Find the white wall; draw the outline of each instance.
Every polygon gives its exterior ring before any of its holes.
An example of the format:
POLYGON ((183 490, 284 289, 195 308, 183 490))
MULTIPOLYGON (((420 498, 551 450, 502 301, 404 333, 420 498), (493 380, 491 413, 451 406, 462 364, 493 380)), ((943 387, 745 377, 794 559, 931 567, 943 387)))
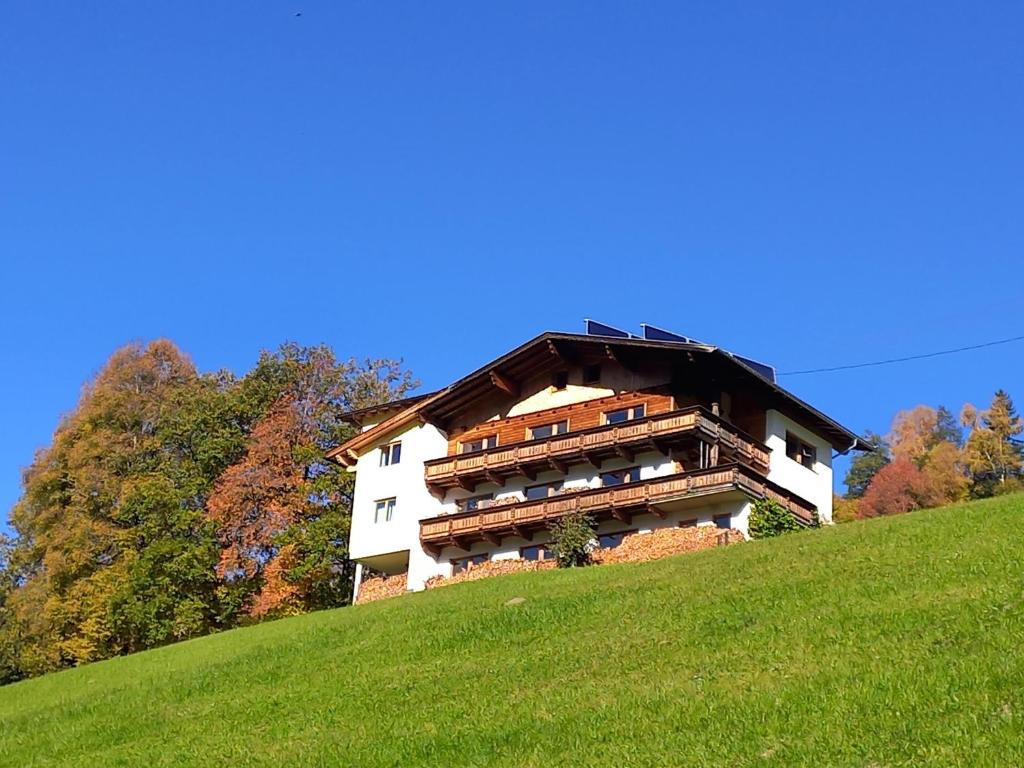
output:
POLYGON ((419 534, 419 520, 441 514, 441 503, 429 493, 424 480, 424 461, 446 455, 448 439, 435 426, 416 424, 391 435, 379 445, 401 440, 402 446, 400 463, 381 467, 379 446, 361 455, 354 469, 356 474, 350 542, 350 556, 355 559, 402 551, 420 551, 419 534), (395 513, 391 521, 374 523, 375 501, 390 497, 396 497, 395 513))
POLYGON ((771 450, 768 479, 789 490, 816 505, 822 522, 829 524, 832 520, 833 487, 832 482, 832 448, 829 442, 775 410, 768 410, 766 416, 766 444, 771 450), (816 449, 816 462, 812 470, 786 456, 786 432, 791 432, 816 449))
POLYGON ((664 374, 637 373, 628 371, 612 363, 608 362, 601 365, 600 382, 588 385, 582 383, 583 370, 580 366, 568 369, 568 384, 564 389, 556 390, 550 383, 550 372, 530 379, 523 384, 522 391, 529 394, 507 410, 506 416, 511 417, 610 396, 622 392, 631 392, 669 383, 669 377, 664 374))

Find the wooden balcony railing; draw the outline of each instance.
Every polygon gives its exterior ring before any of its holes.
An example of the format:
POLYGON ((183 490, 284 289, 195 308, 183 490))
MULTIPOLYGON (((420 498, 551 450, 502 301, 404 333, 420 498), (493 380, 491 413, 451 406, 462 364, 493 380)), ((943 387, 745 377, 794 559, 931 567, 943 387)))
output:
POLYGON ((814 505, 769 481, 747 466, 733 464, 677 474, 611 487, 570 492, 540 500, 515 500, 509 503, 498 502, 484 509, 425 519, 420 522, 420 540, 426 549, 438 554, 444 546, 452 545, 465 549, 481 539, 498 545, 505 536, 529 537, 552 521, 570 512, 583 511, 599 519, 617 518, 629 524, 633 514, 646 512, 665 517, 664 506, 676 501, 737 490, 754 499, 771 498, 778 501, 807 526, 813 521, 816 509, 814 505))
POLYGON ((564 472, 569 464, 581 462, 593 463, 609 456, 620 455, 630 460, 635 452, 648 448, 664 452, 681 440, 697 437, 723 450, 723 460, 743 463, 763 472, 767 471, 770 449, 731 426, 702 407, 694 407, 653 415, 631 421, 597 427, 543 439, 527 441, 486 450, 440 458, 425 462, 425 478, 427 485, 437 492, 457 485, 471 490, 474 485, 488 480, 500 483, 506 478, 519 474, 530 476, 539 469, 552 468, 564 472))

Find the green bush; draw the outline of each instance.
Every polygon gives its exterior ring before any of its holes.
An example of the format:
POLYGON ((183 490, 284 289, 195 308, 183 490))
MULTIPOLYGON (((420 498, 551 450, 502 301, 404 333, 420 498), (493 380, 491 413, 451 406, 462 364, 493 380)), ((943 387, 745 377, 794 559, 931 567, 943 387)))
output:
POLYGON ((753 504, 749 520, 749 531, 751 538, 756 539, 768 538, 777 536, 800 529, 795 516, 778 502, 772 499, 760 499, 753 504))
POLYGON ((552 547, 555 553, 558 567, 562 568, 584 566, 590 564, 596 531, 595 523, 589 515, 581 512, 572 512, 549 526, 552 534, 552 547))

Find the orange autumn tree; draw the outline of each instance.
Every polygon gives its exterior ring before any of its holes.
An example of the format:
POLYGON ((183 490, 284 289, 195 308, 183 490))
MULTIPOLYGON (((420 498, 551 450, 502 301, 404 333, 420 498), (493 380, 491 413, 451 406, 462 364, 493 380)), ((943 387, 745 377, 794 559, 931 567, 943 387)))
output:
POLYGON ((293 401, 287 397, 277 402, 252 431, 245 457, 221 474, 207 505, 208 513, 217 526, 223 548, 217 570, 220 578, 258 580, 262 582, 251 606, 253 615, 261 615, 295 601, 299 588, 285 580, 282 567, 290 558, 289 546, 277 547, 276 540, 309 513, 308 502, 303 496, 303 468, 295 462, 294 452, 307 439, 301 432, 293 401))
MULTIPOLYGON (((888 439, 894 459, 909 462, 919 469, 922 475, 922 483, 929 489, 925 496, 928 504, 942 504, 962 500, 966 496, 969 484, 968 472, 963 458, 961 429, 950 411, 942 406, 936 409, 926 405, 920 405, 910 410, 899 412, 894 419, 888 439)), ((906 478, 909 473, 903 468, 896 475, 906 478)))
POLYGON ((350 599, 352 570, 347 551, 351 512, 352 476, 324 457, 327 451, 351 435, 352 427, 340 418, 345 411, 403 397, 415 384, 394 360, 338 361, 328 347, 302 347, 289 343, 275 353, 264 353, 253 372, 242 382, 241 398, 272 403, 250 432, 245 456, 221 474, 207 504, 207 512, 217 528, 222 548, 218 571, 225 583, 224 590, 252 617, 276 615, 345 604, 350 599))

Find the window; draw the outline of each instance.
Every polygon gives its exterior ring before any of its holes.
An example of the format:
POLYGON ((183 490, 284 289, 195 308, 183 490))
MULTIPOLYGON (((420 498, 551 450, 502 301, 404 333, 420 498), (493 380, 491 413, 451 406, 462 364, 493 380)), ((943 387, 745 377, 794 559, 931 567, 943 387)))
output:
POLYGON ((645 404, 639 404, 628 408, 607 412, 604 414, 605 424, 612 424, 620 423, 631 420, 643 418, 645 414, 645 404))
POLYGON ((787 432, 786 439, 786 456, 812 471, 816 462, 816 448, 802 440, 794 434, 787 432))
POLYGON ((538 439, 550 437, 556 435, 565 434, 568 430, 568 421, 564 420, 555 423, 542 425, 528 428, 528 439, 538 439))
POLYGON ((486 508, 491 505, 493 498, 493 494, 483 494, 470 497, 457 502, 457 506, 464 511, 474 511, 486 508))
POLYGON ((387 522, 393 519, 396 503, 396 498, 390 498, 388 499, 378 500, 375 505, 374 522, 379 523, 387 522))
POLYGON ((543 499, 556 494, 560 490, 562 486, 561 482, 554 482, 540 485, 531 486, 524 489, 524 495, 527 500, 534 500, 543 499))
POLYGON ((552 374, 552 387, 556 390, 562 390, 566 388, 568 383, 568 372, 564 371, 560 371, 552 374))
POLYGON ((600 474, 601 486, 606 487, 620 485, 624 483, 640 481, 640 467, 633 467, 624 469, 606 472, 600 474))
POLYGON ((718 515, 713 518, 714 524, 717 528, 722 529, 731 529, 731 519, 730 515, 718 515))
POLYGON ((679 522, 678 525, 681 528, 687 528, 696 527, 698 522, 697 518, 690 518, 679 522))
POLYGON ((452 576, 470 569, 474 566, 487 562, 489 558, 486 553, 483 553, 461 558, 451 560, 452 567, 452 576))
POLYGON ((379 466, 383 467, 399 463, 401 455, 401 442, 397 442, 382 446, 381 450, 379 466))
POLYGON ((582 380, 583 384, 596 384, 600 382, 601 370, 601 364, 592 364, 584 367, 583 371, 582 380))
POLYGON ((533 561, 544 560, 550 560, 555 559, 555 553, 553 552, 551 544, 538 544, 536 545, 531 545, 521 548, 520 553, 521 557, 525 560, 533 561))
POLYGON ((601 548, 613 549, 619 546, 627 536, 635 532, 633 531, 621 531, 621 532, 598 534, 598 543, 601 548))
POLYGON ((497 446, 497 434, 485 436, 468 441, 460 443, 460 453, 468 453, 493 448, 497 446))

